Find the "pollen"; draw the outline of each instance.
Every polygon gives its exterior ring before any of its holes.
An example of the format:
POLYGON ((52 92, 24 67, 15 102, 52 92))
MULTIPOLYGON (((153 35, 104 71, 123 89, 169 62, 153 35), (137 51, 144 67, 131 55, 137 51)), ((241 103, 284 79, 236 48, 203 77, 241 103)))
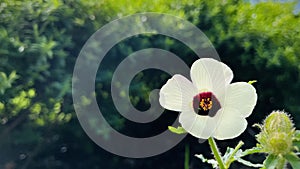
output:
POLYGON ((205 98, 201 99, 201 100, 199 104, 199 109, 201 109, 205 111, 207 111, 211 109, 213 105, 213 100, 212 102, 211 98, 205 98))
POLYGON ((193 102, 193 106, 194 110, 197 114, 206 116, 207 115, 213 117, 216 113, 221 107, 221 106, 218 100, 212 92, 204 92, 200 93, 195 96, 194 97, 193 102))

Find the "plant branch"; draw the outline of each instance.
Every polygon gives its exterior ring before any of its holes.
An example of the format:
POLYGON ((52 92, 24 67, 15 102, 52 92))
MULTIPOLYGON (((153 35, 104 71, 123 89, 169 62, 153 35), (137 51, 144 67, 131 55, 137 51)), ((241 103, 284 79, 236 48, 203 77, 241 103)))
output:
POLYGON ((225 167, 228 168, 229 168, 230 164, 235 160, 234 157, 237 152, 241 147, 244 143, 241 141, 240 141, 237 146, 236 146, 234 150, 228 159, 225 163, 225 167))

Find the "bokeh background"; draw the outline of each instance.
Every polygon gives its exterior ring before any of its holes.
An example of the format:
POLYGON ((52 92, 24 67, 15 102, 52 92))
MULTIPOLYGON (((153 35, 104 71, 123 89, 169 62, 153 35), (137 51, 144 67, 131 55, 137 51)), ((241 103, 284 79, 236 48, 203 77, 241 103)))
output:
MULTIPOLYGON (((158 12, 174 15, 192 22, 206 34, 218 52, 222 61, 231 67, 235 76, 233 81, 241 81, 258 80, 254 85, 259 96, 258 103, 252 115, 248 118, 249 124, 247 129, 240 137, 231 140, 217 141, 223 153, 227 146, 235 146, 240 139, 245 142, 244 148, 250 148, 256 145, 255 136, 259 131, 251 125, 264 121, 264 117, 274 110, 285 110, 291 114, 298 129, 300 125, 300 94, 300 29, 299 6, 298 2, 288 1, 270 1, 222 0, 218 1, 202 0, 156 0, 152 1, 142 0, 131 1, 103 0, 98 1, 90 0, 0 0, 0 169, 152 169, 188 169, 211 168, 211 166, 204 164, 193 155, 201 153, 208 157, 212 157, 207 142, 199 144, 197 139, 189 135, 179 144, 169 151, 158 156, 142 159, 135 159, 120 157, 105 151, 90 140, 81 127, 74 111, 72 102, 71 83, 72 73, 76 58, 87 39, 102 26, 113 20, 128 15, 140 12, 158 12)), ((143 49, 153 47, 164 49, 172 52, 177 55, 190 66, 198 58, 188 47, 174 39, 160 35, 141 35, 126 39, 112 48, 103 61, 100 66, 95 84, 97 97, 102 112, 113 127, 124 134, 136 137, 147 137, 155 135, 163 131, 177 118, 178 112, 165 111, 162 116, 153 122, 146 124, 138 124, 122 118, 114 107, 110 92, 110 82, 115 68, 125 57, 134 52, 143 49)), ((130 92, 131 101, 138 110, 147 110, 149 106, 149 92, 155 88, 159 88, 171 77, 160 70, 145 70, 137 75, 132 81, 130 92)), ((254 162, 262 162, 264 155, 247 157, 254 162)), ((99 125, 94 127, 109 139, 109 131, 103 131, 99 125)), ((236 162, 231 168, 246 168, 236 162)), ((83 103, 90 101, 83 98, 83 103)))

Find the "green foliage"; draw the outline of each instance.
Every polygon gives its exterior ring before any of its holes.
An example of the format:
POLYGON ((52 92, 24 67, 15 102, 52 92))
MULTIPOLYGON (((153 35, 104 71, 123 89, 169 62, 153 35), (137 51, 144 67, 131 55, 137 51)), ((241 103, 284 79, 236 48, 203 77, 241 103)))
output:
POLYGON ((4 72, 0 72, 0 94, 4 94, 5 90, 11 87, 13 82, 19 77, 17 76, 15 71, 13 71, 13 73, 12 71, 8 77, 7 76, 4 72))
MULTIPOLYGON (((18 168, 95 168, 101 163, 101 168, 119 168, 128 165, 119 158, 109 157, 96 146, 85 136, 76 119, 71 100, 71 77, 75 60, 84 43, 92 33, 108 22, 121 17, 138 12, 158 12, 170 14, 189 20, 200 28, 210 39, 219 53, 221 59, 232 68, 235 74, 234 81, 244 81, 256 78, 259 83, 252 84, 258 89, 259 99, 255 112, 250 118, 250 124, 262 118, 273 109, 284 109, 293 115, 296 128, 300 123, 299 109, 300 73, 300 36, 299 32, 300 26, 299 16, 292 13, 294 3, 263 2, 254 5, 241 0, 214 1, 204 0, 185 0, 181 1, 165 0, 150 1, 144 0, 133 1, 53 0, 46 1, 38 0, 1 0, 0 5, 0 145, 1 150, 0 169, 11 163, 18 168), (72 150, 73 155, 63 156, 57 149, 63 145, 68 145, 72 150), (21 160, 17 157, 24 152, 29 157, 21 160)), ((196 59, 189 49, 173 39, 155 35, 135 37, 116 46, 111 51, 103 69, 99 71, 95 85, 98 99, 105 105, 113 105, 110 95, 110 80, 112 76, 113 69, 124 57, 133 52, 144 48, 155 47, 166 49, 177 54, 190 65, 196 59)), ((149 92, 154 88, 160 88, 169 76, 163 75, 154 76, 150 73, 142 72, 135 77, 131 91, 131 102, 141 110, 150 105, 148 101, 149 92)), ((108 119, 115 128, 128 132, 132 131, 146 133, 142 130, 136 131, 136 127, 123 128, 126 121, 114 113, 113 106, 102 108, 108 119)), ((149 162, 140 166, 138 161, 130 162, 131 168, 178 168, 180 159, 172 154, 171 162, 149 162)), ((295 160, 295 155, 286 157, 294 167, 299 164, 295 160)), ((100 134, 104 134, 109 138, 110 131, 101 130, 101 126, 96 126, 100 134)), ((194 144, 195 150, 202 150, 205 145, 194 144)), ((153 127, 146 127, 146 131, 153 131, 153 127)), ((89 100, 82 98, 84 104, 88 104, 89 100)), ((273 160, 266 161, 271 165, 273 160)))

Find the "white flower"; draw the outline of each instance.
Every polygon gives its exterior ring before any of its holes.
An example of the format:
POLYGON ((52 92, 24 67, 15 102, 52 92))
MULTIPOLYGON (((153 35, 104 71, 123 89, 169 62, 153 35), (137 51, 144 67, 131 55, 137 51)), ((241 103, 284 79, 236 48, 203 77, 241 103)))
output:
POLYGON ((257 96, 255 88, 251 85, 245 82, 238 82, 230 84, 233 78, 232 70, 226 64, 210 58, 203 58, 194 62, 191 68, 191 74, 190 74, 192 82, 183 76, 176 74, 161 88, 159 102, 164 108, 175 111, 180 111, 179 120, 180 123, 184 129, 195 137, 205 139, 212 137, 221 140, 234 138, 240 135, 247 128, 247 122, 245 118, 251 114, 257 101, 257 96))

